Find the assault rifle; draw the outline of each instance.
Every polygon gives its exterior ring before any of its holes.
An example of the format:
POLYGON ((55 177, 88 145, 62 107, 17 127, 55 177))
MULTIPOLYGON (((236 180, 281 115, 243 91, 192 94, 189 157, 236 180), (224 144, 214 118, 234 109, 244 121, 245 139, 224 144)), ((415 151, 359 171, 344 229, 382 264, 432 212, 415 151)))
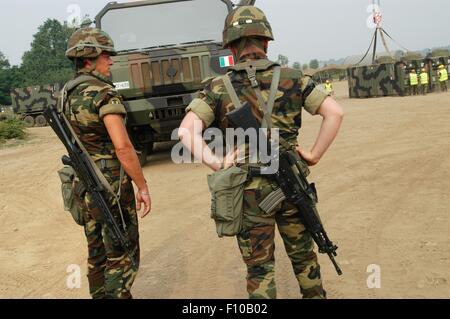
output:
POLYGON ((287 200, 298 208, 302 220, 306 228, 310 233, 313 239, 317 245, 320 253, 328 255, 335 268, 338 275, 342 275, 342 271, 334 258, 337 254, 336 252, 338 248, 329 238, 325 230, 317 210, 316 205, 318 201, 317 192, 314 184, 309 184, 303 168, 303 164, 307 167, 306 163, 301 163, 302 160, 295 150, 280 153, 279 170, 275 177, 276 180, 287 200))
POLYGON ((267 196, 259 205, 261 209, 268 212, 273 210, 281 203, 286 200, 296 207, 299 211, 300 217, 305 227, 319 248, 319 253, 328 255, 335 268, 338 275, 342 275, 342 271, 334 258, 337 254, 336 252, 338 248, 329 238, 324 228, 316 207, 317 200, 317 193, 314 184, 309 184, 306 176, 301 157, 294 151, 285 151, 280 153, 278 160, 279 162, 279 170, 274 174, 268 174, 264 173, 264 168, 249 166, 249 172, 250 176, 264 176, 275 180, 280 188, 267 196))
MULTIPOLYGON (((115 219, 111 211, 110 200, 108 200, 108 194, 111 193, 106 185, 106 181, 101 181, 100 173, 96 170, 95 164, 77 138, 73 136, 72 129, 68 126, 70 125, 64 115, 57 112, 55 108, 50 106, 45 110, 43 114, 50 126, 64 145, 69 155, 62 158, 63 165, 71 166, 86 189, 91 195, 96 206, 98 207, 107 226, 111 231, 112 239, 115 245, 120 245, 131 260, 134 267, 138 266, 132 255, 132 245, 128 237, 125 224, 121 228, 115 219)), ((117 200, 117 205, 121 204, 117 200)))

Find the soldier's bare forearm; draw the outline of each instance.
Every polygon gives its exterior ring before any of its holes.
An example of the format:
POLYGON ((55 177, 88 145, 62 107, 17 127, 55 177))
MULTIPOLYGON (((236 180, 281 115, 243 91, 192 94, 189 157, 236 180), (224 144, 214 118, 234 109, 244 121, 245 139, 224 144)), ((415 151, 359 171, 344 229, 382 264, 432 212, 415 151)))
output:
POLYGON ((202 133, 205 127, 201 119, 194 113, 190 111, 186 116, 181 125, 179 131, 179 137, 184 146, 193 154, 195 158, 201 160, 203 164, 215 171, 220 170, 222 166, 222 162, 212 153, 210 149, 207 145, 203 138, 202 133))
POLYGON ((131 144, 130 146, 120 149, 116 149, 116 153, 118 158, 121 163, 124 170, 127 174, 133 181, 141 192, 147 190, 147 186, 138 157, 134 148, 131 144))
POLYGON ((215 171, 221 170, 222 163, 211 151, 203 139, 201 133, 190 131, 189 134, 184 135, 184 134, 180 136, 182 142, 185 147, 193 154, 196 159, 201 159, 202 163, 210 168, 215 171))
POLYGON ((315 144, 311 151, 313 159, 318 162, 329 148, 335 139, 341 126, 344 117, 344 113, 341 107, 335 100, 331 98, 327 98, 324 102, 319 110, 318 114, 322 116, 323 120, 320 131, 316 140, 315 144))

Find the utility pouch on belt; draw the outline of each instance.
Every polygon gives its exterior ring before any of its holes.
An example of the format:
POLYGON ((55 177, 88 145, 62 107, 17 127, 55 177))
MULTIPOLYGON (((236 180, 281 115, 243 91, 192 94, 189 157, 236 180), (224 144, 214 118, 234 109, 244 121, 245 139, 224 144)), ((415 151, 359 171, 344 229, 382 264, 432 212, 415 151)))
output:
POLYGON ((215 220, 217 231, 219 237, 230 236, 235 236, 241 232, 243 221, 243 203, 245 183, 247 179, 248 172, 238 167, 233 166, 233 167, 220 171, 208 176, 208 183, 211 193, 212 200, 211 207, 211 217, 215 220))
POLYGON ((77 193, 81 197, 86 190, 82 184, 78 183, 77 189, 74 189, 75 170, 70 166, 66 166, 57 172, 61 180, 62 184, 61 188, 64 205, 65 210, 71 213, 74 220, 78 225, 83 226, 85 225, 85 217, 81 205, 77 202, 75 198, 77 193))

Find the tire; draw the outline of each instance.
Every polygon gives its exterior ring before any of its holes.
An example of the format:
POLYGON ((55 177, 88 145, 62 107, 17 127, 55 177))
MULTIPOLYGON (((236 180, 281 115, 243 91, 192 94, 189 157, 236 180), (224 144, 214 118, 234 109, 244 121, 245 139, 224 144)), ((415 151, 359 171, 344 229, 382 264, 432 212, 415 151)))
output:
POLYGON ((146 165, 148 156, 152 153, 154 144, 153 139, 153 132, 148 128, 144 128, 142 129, 136 129, 132 132, 132 136, 139 160, 142 166, 146 165))
POLYGON ((35 126, 38 127, 42 127, 47 126, 47 122, 44 116, 42 115, 40 115, 36 117, 35 122, 36 123, 35 126))
POLYGON ((23 120, 26 124, 27 127, 34 127, 35 125, 35 120, 32 116, 28 115, 29 116, 26 116, 23 120))
POLYGON ((140 150, 137 150, 137 154, 139 159, 139 161, 142 167, 144 167, 147 162, 148 153, 148 149, 146 148, 144 148, 140 150))
POLYGON ((147 162, 148 156, 152 154, 153 150, 154 143, 152 142, 145 145, 141 148, 137 150, 137 154, 141 165, 143 168, 147 162))

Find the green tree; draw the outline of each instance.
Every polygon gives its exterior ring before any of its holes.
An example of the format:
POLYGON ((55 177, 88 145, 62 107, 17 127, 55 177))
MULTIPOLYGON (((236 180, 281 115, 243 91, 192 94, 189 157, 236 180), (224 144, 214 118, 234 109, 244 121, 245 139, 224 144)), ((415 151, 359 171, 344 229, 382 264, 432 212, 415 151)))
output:
POLYGON ((309 67, 312 69, 318 69, 319 67, 319 63, 317 59, 314 59, 310 61, 309 67))
POLYGON ((7 105, 11 104, 10 95, 10 64, 8 60, 1 51, 0 54, 0 105, 7 105))
POLYGON ((17 66, 12 66, 9 70, 9 82, 10 88, 20 88, 25 86, 25 82, 23 73, 21 68, 17 66))
POLYGON ((64 82, 69 79, 73 72, 72 64, 65 56, 68 39, 74 30, 70 28, 65 24, 61 24, 57 19, 48 19, 38 28, 38 32, 35 34, 30 50, 23 54, 21 70, 23 75, 26 80, 24 85, 27 86, 42 84, 50 84, 58 82, 64 82))
POLYGON ((293 68, 299 70, 301 70, 301 66, 302 66, 300 62, 294 62, 293 64, 293 68))
POLYGON ((308 69, 308 64, 303 64, 302 69, 303 71, 307 69, 308 69))

